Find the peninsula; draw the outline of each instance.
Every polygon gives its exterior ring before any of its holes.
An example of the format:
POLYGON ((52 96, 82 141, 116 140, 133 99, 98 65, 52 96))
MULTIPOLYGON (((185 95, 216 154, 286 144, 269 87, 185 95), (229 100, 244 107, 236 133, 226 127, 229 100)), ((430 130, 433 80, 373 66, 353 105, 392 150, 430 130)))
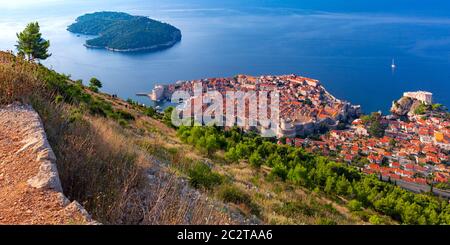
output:
POLYGON ((72 24, 66 29, 70 32, 78 34, 96 36, 86 41, 85 46, 89 48, 97 48, 120 52, 154 51, 169 48, 181 40, 181 31, 175 27, 169 24, 160 22, 143 16, 133 16, 129 14, 120 12, 98 12, 83 15, 77 18, 75 23, 72 24))

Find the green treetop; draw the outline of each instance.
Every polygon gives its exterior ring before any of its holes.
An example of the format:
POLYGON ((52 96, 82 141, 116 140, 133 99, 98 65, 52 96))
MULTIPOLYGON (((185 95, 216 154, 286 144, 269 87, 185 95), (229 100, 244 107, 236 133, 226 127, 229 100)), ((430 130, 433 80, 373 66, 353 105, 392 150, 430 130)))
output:
POLYGON ((94 77, 90 79, 89 83, 89 87, 92 91, 97 92, 98 92, 99 88, 103 87, 102 86, 102 85, 101 81, 94 77))
POLYGON ((44 40, 40 32, 40 28, 38 22, 33 22, 28 24, 24 30, 20 33, 17 33, 17 37, 18 39, 16 47, 19 53, 19 55, 26 56, 27 59, 31 61, 37 59, 44 60, 51 56, 51 54, 47 52, 50 45, 50 43, 48 40, 44 40))

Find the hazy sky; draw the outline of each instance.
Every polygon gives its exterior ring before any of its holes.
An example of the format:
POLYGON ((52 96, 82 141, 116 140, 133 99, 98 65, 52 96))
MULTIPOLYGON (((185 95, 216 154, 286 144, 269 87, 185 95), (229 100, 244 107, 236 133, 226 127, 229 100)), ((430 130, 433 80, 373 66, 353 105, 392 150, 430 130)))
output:
POLYGON ((0 8, 14 9, 17 8, 25 8, 28 6, 32 6, 42 4, 50 3, 63 2, 63 0, 0 0, 0 8))

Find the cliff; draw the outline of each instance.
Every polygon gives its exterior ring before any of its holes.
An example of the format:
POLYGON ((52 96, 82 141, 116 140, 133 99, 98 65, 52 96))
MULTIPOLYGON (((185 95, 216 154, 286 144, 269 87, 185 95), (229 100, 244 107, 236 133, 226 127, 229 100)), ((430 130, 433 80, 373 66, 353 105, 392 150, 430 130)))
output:
POLYGON ((393 104, 390 111, 394 117, 402 118, 406 117, 410 117, 414 115, 414 111, 423 103, 417 99, 416 99, 409 97, 403 97, 398 100, 393 102, 393 104))

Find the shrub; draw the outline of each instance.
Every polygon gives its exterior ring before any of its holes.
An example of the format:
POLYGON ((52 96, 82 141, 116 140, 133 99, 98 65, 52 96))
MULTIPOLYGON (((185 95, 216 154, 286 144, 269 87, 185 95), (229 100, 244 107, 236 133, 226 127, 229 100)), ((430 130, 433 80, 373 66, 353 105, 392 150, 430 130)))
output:
POLYGON ((348 207, 350 211, 361 211, 362 209, 362 203, 356 200, 352 200, 348 203, 348 207))
POLYGON ((170 106, 171 107, 167 107, 164 111, 163 117, 163 121, 166 125, 170 127, 174 127, 174 125, 172 123, 172 113, 174 109, 174 107, 170 106))
POLYGON ((383 137, 385 132, 385 128, 381 123, 380 121, 376 120, 369 126, 368 131, 371 136, 379 138, 383 137))
POLYGON ((68 121, 72 123, 76 121, 78 121, 82 119, 82 114, 80 110, 76 108, 72 109, 71 109, 69 113, 68 120, 68 121))
POLYGON ((75 81, 75 85, 76 84, 80 86, 83 86, 83 80, 81 79, 79 79, 75 81))
POLYGON ((92 86, 87 87, 93 92, 98 93, 99 91, 98 87, 92 86))
POLYGON ((375 225, 379 225, 383 223, 382 219, 378 216, 376 215, 372 215, 369 219, 369 221, 370 223, 375 225))
POLYGON ((421 104, 414 110, 414 114, 418 115, 422 115, 426 113, 428 109, 428 106, 422 103, 423 104, 421 104))
POLYGON ((134 120, 135 118, 131 113, 121 110, 117 110, 117 112, 116 112, 119 116, 121 118, 127 120, 134 120))
POLYGON ((122 119, 118 119, 118 122, 120 126, 124 127, 128 126, 128 122, 126 120, 122 119))
POLYGON ((189 181, 191 185, 195 188, 201 188, 210 189, 215 186, 221 184, 222 180, 222 178, 220 174, 213 172, 209 166, 203 163, 196 163, 193 167, 188 170, 189 181))
POLYGON ((241 204, 245 205, 249 209, 252 214, 259 215, 260 210, 258 206, 254 203, 249 195, 238 188, 234 186, 226 185, 220 189, 220 190, 218 194, 220 199, 226 202, 237 204, 241 204))
POLYGON ((277 163, 272 169, 272 170, 269 177, 272 178, 276 177, 284 181, 287 178, 288 174, 288 170, 286 166, 281 163, 277 163))
POLYGON ((151 117, 154 117, 156 115, 157 111, 152 107, 145 107, 144 112, 143 111, 144 115, 151 117))
POLYGON ((57 95, 55 98, 55 103, 59 104, 59 103, 63 102, 64 98, 60 95, 57 95))
POLYGON ((105 117, 112 111, 112 109, 111 105, 105 103, 105 102, 98 100, 94 100, 86 106, 88 106, 88 108, 89 112, 94 115, 97 115, 105 117))
POLYGON ((242 191, 238 188, 234 186, 225 185, 219 192, 219 197, 226 202, 229 202, 237 204, 243 203, 247 203, 251 201, 250 196, 242 191))
POLYGON ((231 162, 237 162, 239 159, 239 157, 237 153, 235 148, 233 147, 232 147, 224 154, 226 155, 224 155, 227 160, 231 162))
POLYGON ((256 152, 252 153, 252 154, 249 159, 249 162, 253 167, 258 168, 263 164, 263 160, 260 155, 256 152))

